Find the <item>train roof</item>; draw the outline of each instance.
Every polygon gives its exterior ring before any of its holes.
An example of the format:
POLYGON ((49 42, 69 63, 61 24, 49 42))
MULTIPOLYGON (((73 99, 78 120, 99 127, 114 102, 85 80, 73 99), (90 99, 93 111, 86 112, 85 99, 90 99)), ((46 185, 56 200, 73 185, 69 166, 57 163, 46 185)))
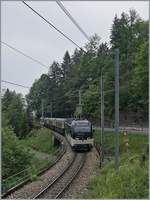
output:
POLYGON ((58 121, 61 121, 62 122, 67 120, 64 118, 47 118, 49 117, 45 118, 46 119, 58 121))
POLYGON ((87 120, 74 120, 73 119, 72 124, 89 124, 89 121, 87 120))
POLYGON ((54 118, 58 121, 66 121, 66 119, 64 118, 54 118))
POLYGON ((88 126, 92 123, 91 122, 85 119, 86 120, 81 120, 77 119, 79 120, 74 119, 66 122, 68 123, 68 124, 72 126, 76 125, 83 126, 81 125, 88 126))

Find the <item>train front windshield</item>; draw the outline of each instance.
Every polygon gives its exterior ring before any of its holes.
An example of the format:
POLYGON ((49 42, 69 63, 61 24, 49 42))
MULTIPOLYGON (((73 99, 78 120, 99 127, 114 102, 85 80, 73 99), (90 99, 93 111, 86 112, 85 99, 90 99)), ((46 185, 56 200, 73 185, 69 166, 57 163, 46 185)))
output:
POLYGON ((80 136, 91 137, 92 133, 92 130, 91 123, 87 121, 75 121, 73 124, 73 126, 74 132, 76 136, 80 136))

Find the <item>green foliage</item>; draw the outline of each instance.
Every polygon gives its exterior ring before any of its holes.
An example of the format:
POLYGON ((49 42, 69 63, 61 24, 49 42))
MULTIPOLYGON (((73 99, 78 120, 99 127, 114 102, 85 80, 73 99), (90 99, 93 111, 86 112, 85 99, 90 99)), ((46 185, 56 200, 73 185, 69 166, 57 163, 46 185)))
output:
MULTIPOLYGON (((128 135, 129 150, 129 154, 135 153, 139 153, 139 154, 147 148, 148 142, 148 135, 140 133, 129 132, 128 135)), ((104 133, 104 146, 106 150, 109 149, 114 150, 114 132, 106 131, 104 133)), ((123 134, 123 130, 119 135, 119 144, 120 144, 119 148, 120 154, 125 153, 125 136, 123 134)), ((97 130, 94 133, 94 138, 96 142, 100 143, 100 136, 101 132, 97 130)))
POLYGON ((99 106, 99 102, 96 100, 99 99, 99 89, 96 84, 94 84, 89 86, 89 90, 86 90, 83 97, 83 106, 84 110, 83 111, 83 115, 84 115, 89 118, 99 118, 100 113, 99 113, 100 111, 99 106))
MULTIPOLYGON (((129 198, 148 198, 148 135, 140 133, 128 132, 128 153, 126 153, 125 142, 125 137, 122 130, 119 135, 119 149, 120 157, 119 166, 120 164, 118 175, 116 173, 115 169, 114 162, 112 161, 105 165, 102 169, 97 169, 96 176, 92 179, 90 183, 88 193, 84 194, 84 198, 117 198, 115 199, 122 198, 122 199, 129 198)), ((110 149, 113 153, 115 148, 114 143, 114 132, 104 131, 104 146, 105 152, 110 149)), ((100 142, 100 131, 96 130, 94 133, 94 138, 96 142, 100 142)), ((104 156, 107 158, 107 155, 104 156)))
POLYGON ((2 129, 2 177, 5 178, 20 171, 21 171, 29 166, 31 162, 32 156, 32 154, 30 154, 29 149, 25 148, 24 146, 20 144, 20 140, 16 137, 14 132, 12 128, 11 128, 6 127, 2 129))
POLYGON ((64 56, 62 65, 61 65, 63 77, 65 79, 70 70, 71 59, 68 51, 67 50, 64 56))
POLYGON ((84 194, 84 198, 88 198, 87 197, 92 199, 97 198, 103 198, 129 199, 127 198, 133 199, 148 198, 148 161, 142 162, 142 166, 141 164, 141 160, 140 156, 136 155, 127 157, 126 155, 121 158, 119 170, 119 171, 117 175, 116 172, 114 168, 114 163, 113 161, 109 163, 102 169, 97 170, 96 174, 91 181, 89 186, 89 190, 87 194, 84 194))
POLYGON ((39 172, 52 164, 59 152, 54 146, 53 148, 53 141, 52 136, 49 131, 48 129, 42 128, 38 130, 32 130, 26 139, 18 140, 18 139, 15 135, 15 134, 11 128, 5 127, 2 131, 2 190, 3 192, 29 178, 33 181, 37 179, 37 175, 39 172))
POLYGON ((137 54, 136 63, 136 67, 133 72, 134 76, 134 77, 131 82, 131 93, 133 94, 132 97, 133 97, 132 100, 131 105, 134 110, 143 112, 144 111, 148 113, 148 41, 145 41, 140 47, 137 54))
POLYGON ((121 78, 120 83, 124 88, 120 93, 120 110, 124 112, 131 111, 137 112, 138 111, 142 112, 142 115, 146 114, 147 118, 148 106, 148 95, 147 89, 148 81, 148 46, 142 44, 148 43, 148 22, 141 19, 135 10, 130 10, 129 13, 130 14, 122 13, 120 20, 116 15, 113 23, 111 33, 111 39, 112 49, 119 48, 120 52, 120 76, 121 78), (145 90, 145 94, 141 96, 139 91, 141 88, 145 90), (138 77, 144 81, 138 82, 138 77), (137 84, 139 90, 135 89, 137 84), (145 75, 141 72, 145 70, 145 75), (137 72, 138 70, 138 76, 137 72))
POLYGON ((96 55, 97 51, 99 47, 100 41, 101 38, 96 34, 93 34, 95 35, 90 38, 90 42, 89 43, 85 45, 86 51, 87 49, 88 54, 95 55, 96 55))
POLYGON ((57 149, 53 146, 53 137, 49 129, 43 128, 40 129, 36 130, 37 129, 33 129, 30 133, 28 137, 21 141, 24 145, 33 149, 37 151, 51 154, 57 149))
MULTIPOLYGON (((41 117, 41 107, 42 99, 44 99, 44 105, 49 106, 50 106, 52 94, 54 89, 51 87, 53 86, 52 81, 51 81, 49 76, 45 74, 43 74, 39 80, 36 80, 30 90, 30 92, 26 97, 29 109, 31 110, 29 111, 36 111, 36 114, 38 118, 41 117)), ((43 111, 46 112, 46 110, 43 111)))
POLYGON ((138 116, 141 115, 141 121, 147 121, 148 111, 148 22, 141 19, 137 12, 134 10, 130 10, 129 13, 122 13, 120 18, 116 16, 113 21, 111 30, 110 41, 111 47, 106 43, 100 43, 100 37, 95 34, 85 46, 87 53, 81 50, 75 50, 72 56, 70 56, 67 50, 61 63, 54 61, 51 66, 48 75, 46 74, 42 75, 33 85, 27 97, 28 105, 31 111, 35 110, 37 114, 37 118, 41 116, 41 102, 43 98, 45 101, 45 116, 50 117, 51 115, 51 104, 53 104, 52 109, 53 117, 69 117, 75 113, 78 102, 78 92, 80 88, 82 91, 83 115, 90 118, 94 121, 99 120, 100 116, 99 106, 100 102, 99 97, 99 90, 100 92, 99 84, 101 73, 104 77, 105 97, 105 118, 110 122, 114 117, 114 49, 119 47, 120 55, 119 53, 120 61, 120 112, 126 115, 133 112, 138 116))
POLYGON ((30 129, 28 122, 29 122, 29 117, 27 111, 25 107, 25 103, 23 97, 22 98, 21 94, 17 94, 14 92, 12 92, 7 89, 7 90, 4 95, 2 99, 2 127, 8 126, 12 126, 14 130, 14 131, 19 138, 25 137, 25 136, 28 132, 30 129))

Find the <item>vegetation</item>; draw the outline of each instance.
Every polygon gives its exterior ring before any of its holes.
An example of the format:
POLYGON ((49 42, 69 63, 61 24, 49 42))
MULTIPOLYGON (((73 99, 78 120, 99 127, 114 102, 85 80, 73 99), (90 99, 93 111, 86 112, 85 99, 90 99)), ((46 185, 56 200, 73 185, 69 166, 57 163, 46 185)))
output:
MULTIPOLYGON (((128 133, 128 137, 127 135, 128 141, 129 146, 128 147, 130 154, 134 154, 134 153, 138 154, 142 153, 142 151, 146 149, 147 146, 148 148, 148 135, 138 132, 139 133, 129 132, 128 133)), ((104 148, 107 149, 105 150, 110 149, 114 151, 114 132, 109 131, 105 131, 104 134, 104 148)), ((126 137, 124 136, 123 131, 120 131, 119 140, 119 145, 120 143, 119 149, 121 154, 124 153, 125 153, 125 141, 126 137)), ((95 142, 101 143, 100 142, 100 137, 101 131, 95 131, 94 136, 95 142)))
POLYGON ((62 63, 53 62, 47 74, 43 74, 40 79, 35 81, 27 97, 28 106, 29 110, 34 110, 38 119, 41 115, 41 103, 44 98, 44 115, 48 117, 51 116, 51 108, 54 117, 69 117, 74 114, 78 105, 78 90, 81 88, 83 109, 83 116, 97 122, 100 117, 100 112, 99 85, 99 81, 101 73, 103 74, 105 85, 105 118, 112 126, 112 121, 114 118, 114 49, 119 47, 120 53, 120 112, 124 117, 125 119, 134 114, 132 121, 138 124, 146 122, 148 117, 148 21, 143 21, 139 16, 135 10, 130 10, 129 13, 122 13, 119 19, 116 15, 112 24, 110 39, 110 46, 106 43, 101 43, 100 37, 95 34, 91 39, 90 42, 85 45, 86 53, 84 51, 75 49, 73 55, 69 55, 68 50, 65 54, 62 63))
POLYGON ((50 130, 45 129, 35 130, 30 131, 33 126, 32 114, 29 110, 25 104, 25 100, 21 94, 17 94, 7 89, 5 93, 2 98, 2 157, 2 167, 3 191, 4 191, 30 176, 34 176, 41 167, 43 167, 52 162, 52 160, 48 159, 44 160, 39 159, 36 155, 38 152, 43 152, 53 154, 56 149, 53 146, 52 136, 49 131, 50 130))
POLYGON ((58 153, 57 149, 53 146, 53 140, 49 130, 45 128, 42 128, 38 130, 32 130, 29 135, 26 139, 19 140, 15 135, 15 134, 12 129, 8 128, 4 128, 2 132, 3 133, 2 138, 2 187, 3 192, 10 188, 11 187, 21 182, 27 178, 35 179, 38 172, 48 166, 50 166, 57 155, 58 153))
POLYGON ((49 129, 45 128, 42 128, 37 130, 35 129, 32 130, 27 138, 21 141, 21 143, 28 147, 29 147, 37 151, 49 154, 51 154, 56 151, 56 147, 53 146, 53 140, 52 136, 53 137, 49 129))
MULTIPOLYGON (((42 74, 40 78, 34 82, 28 95, 24 99, 21 94, 7 90, 2 98, 2 176, 3 180, 23 170, 17 177, 5 183, 10 186, 14 180, 16 181, 24 175, 34 175, 37 171, 35 166, 42 166, 48 162, 39 160, 33 153, 32 149, 46 153, 51 153, 55 154, 55 149, 52 145, 52 138, 47 129, 33 130, 33 112, 36 113, 37 120, 39 120, 42 112, 41 107, 42 100, 44 103, 44 117, 51 117, 52 112, 54 117, 69 117, 73 115, 79 115, 78 110, 78 91, 81 89, 83 110, 83 116, 95 122, 100 120, 100 115, 99 80, 101 75, 103 75, 105 88, 105 122, 107 121, 109 126, 113 126, 114 122, 114 49, 119 48, 120 54, 120 117, 122 123, 122 118, 135 123, 141 126, 148 122, 148 21, 143 21, 135 10, 130 10, 129 13, 122 13, 119 19, 116 15, 112 23, 110 38, 110 46, 106 43, 101 43, 101 38, 97 35, 92 36, 89 43, 85 44, 85 51, 76 49, 71 56, 68 51, 65 52, 62 63, 54 61, 50 67, 47 74, 42 74)), ((98 174, 93 180, 90 186, 89 197, 94 198, 146 198, 148 195, 148 177, 147 156, 144 151, 147 147, 147 136, 143 135, 129 135, 129 151, 128 155, 124 155, 124 136, 120 133, 120 141, 121 163, 118 176, 116 176, 113 166, 113 162, 107 164, 106 168, 98 170, 98 174)), ((113 138, 113 134, 108 132, 105 135, 105 149, 114 149, 113 138)), ((95 132, 95 139, 99 140, 99 133, 95 132)))
MULTIPOLYGON (((148 135, 143 134, 139 133, 129 133, 128 138, 129 146, 128 153, 126 153, 125 148, 125 137, 121 131, 120 134, 120 158, 119 169, 118 174, 116 174, 114 162, 112 157, 110 162, 107 162, 101 169, 97 169, 96 172, 90 182, 88 188, 88 192, 83 194, 83 198, 117 198, 115 199, 121 198, 125 199, 132 198, 132 199, 139 198, 148 198, 148 168, 148 135)), ((110 149, 114 151, 114 133, 110 132, 105 132, 105 143, 104 145, 106 150, 110 149)), ((96 131, 94 134, 94 138, 98 143, 100 140, 100 131, 96 131)), ((104 156, 107 158, 107 155, 104 156)))
POLYGON ((7 178, 7 177, 17 173, 28 167, 31 164, 32 156, 29 151, 30 150, 24 147, 24 146, 20 144, 20 142, 16 136, 15 135, 14 131, 10 128, 5 128, 3 129, 2 130, 2 178, 7 178))
POLYGON ((148 190, 149 192, 148 185, 148 163, 147 159, 142 161, 141 156, 135 154, 134 156, 132 155, 133 156, 122 155, 121 158, 118 174, 116 174, 114 163, 113 161, 109 162, 103 169, 98 169, 95 175, 91 181, 89 187, 88 193, 84 194, 84 198, 88 198, 92 199, 97 198, 106 199, 111 198, 120 199, 118 198, 129 199, 133 199, 148 198, 148 190))
POLYGON ((13 92, 8 89, 7 90, 2 98, 2 127, 12 127, 15 133, 18 138, 23 138, 28 134, 31 129, 31 117, 28 110, 25 105, 25 101, 21 94, 16 94, 16 93, 14 90, 13 92))

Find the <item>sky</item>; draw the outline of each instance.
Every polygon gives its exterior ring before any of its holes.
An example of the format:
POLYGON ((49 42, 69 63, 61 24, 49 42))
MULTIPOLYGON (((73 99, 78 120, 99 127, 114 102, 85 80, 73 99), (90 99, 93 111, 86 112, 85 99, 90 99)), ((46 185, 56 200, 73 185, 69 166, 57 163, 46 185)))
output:
MULTIPOLYGON (((1 15, 1 36, 2 42, 5 42, 46 65, 48 68, 54 60, 61 63, 66 50, 72 55, 76 47, 65 38, 48 25, 48 24, 36 15, 20 1, 7 1, 1 2, 2 6, 1 7, 2 14, 1 15)), ((101 42, 110 42, 110 32, 115 13, 119 17, 123 11, 127 13, 130 9, 135 9, 144 20, 148 20, 149 16, 149 10, 148 1, 83 1, 62 1, 63 4, 86 33, 89 37, 97 33, 101 38, 101 42)), ((13 82, 27 86, 32 86, 33 82, 43 74, 48 72, 47 68, 36 63, 2 44, 1 48, 2 62, 2 80, 13 82)), ((80 46, 83 47, 88 41, 69 19, 57 4, 55 1, 48 2, 46 1, 28 1, 27 3, 62 31, 80 46)), ((24 95, 28 93, 28 89, 4 83, 2 83, 2 88, 4 89, 8 88, 24 95)))

